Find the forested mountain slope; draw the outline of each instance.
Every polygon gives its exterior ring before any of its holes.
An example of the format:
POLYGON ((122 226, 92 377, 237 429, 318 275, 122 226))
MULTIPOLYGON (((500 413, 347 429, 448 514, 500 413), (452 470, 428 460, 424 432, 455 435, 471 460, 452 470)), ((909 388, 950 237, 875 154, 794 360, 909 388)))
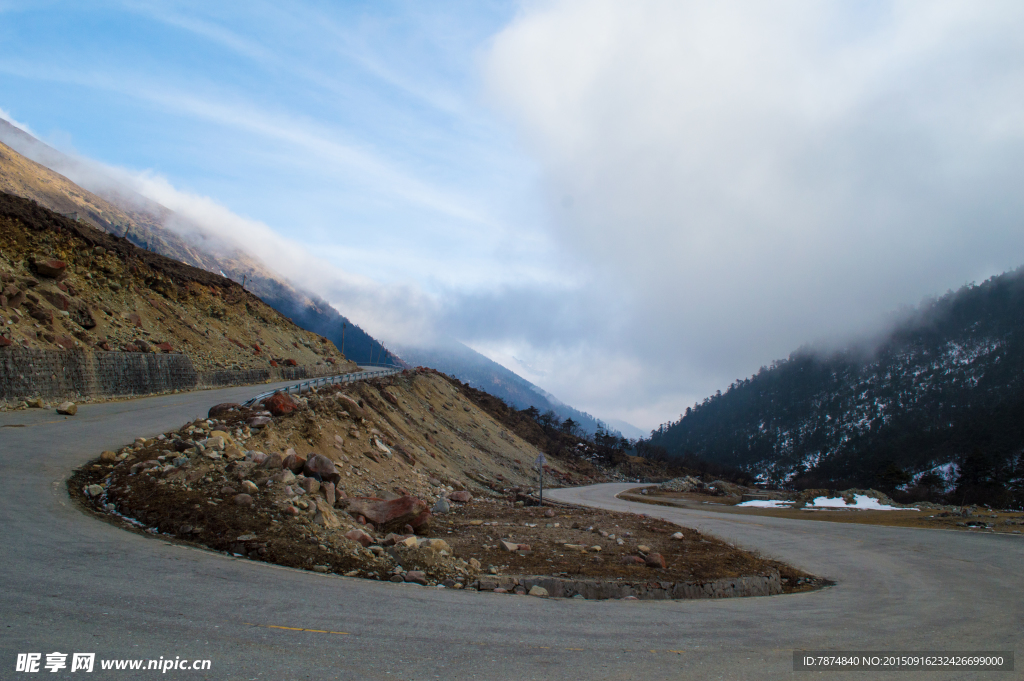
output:
POLYGON ((969 500, 981 498, 1004 505, 1015 497, 1020 504, 1024 445, 1024 268, 973 284, 923 306, 871 352, 853 349, 822 355, 806 348, 688 409, 678 421, 665 424, 652 433, 651 444, 664 446, 672 456, 688 453, 758 474, 763 481, 805 487, 908 489, 925 474, 928 487, 955 491, 969 500))

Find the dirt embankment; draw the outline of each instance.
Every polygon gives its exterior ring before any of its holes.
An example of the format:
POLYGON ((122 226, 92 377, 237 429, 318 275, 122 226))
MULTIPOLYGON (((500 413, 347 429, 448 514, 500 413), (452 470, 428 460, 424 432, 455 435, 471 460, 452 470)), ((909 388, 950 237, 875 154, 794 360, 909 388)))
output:
MULTIPOLYGON (((642 517, 572 509, 544 509, 523 505, 534 478, 528 466, 538 451, 506 430, 435 372, 419 369, 394 377, 327 389, 297 399, 275 396, 253 411, 229 404, 211 410, 210 417, 110 453, 79 471, 69 484, 72 494, 93 510, 125 526, 253 559, 323 572, 458 588, 498 589, 503 578, 515 592, 515 577, 525 575, 636 582, 640 584, 680 584, 746 575, 781 575, 788 590, 812 586, 809 577, 694 532, 642 517)), ((567 482, 590 482, 564 461, 551 459, 549 474, 567 482)))
POLYGON ((295 366, 332 365, 340 374, 355 369, 326 338, 304 331, 231 280, 138 248, 124 240, 60 215, 21 198, 0 193, 0 346, 51 349, 91 349, 96 351, 181 352, 188 355, 197 371, 295 366))

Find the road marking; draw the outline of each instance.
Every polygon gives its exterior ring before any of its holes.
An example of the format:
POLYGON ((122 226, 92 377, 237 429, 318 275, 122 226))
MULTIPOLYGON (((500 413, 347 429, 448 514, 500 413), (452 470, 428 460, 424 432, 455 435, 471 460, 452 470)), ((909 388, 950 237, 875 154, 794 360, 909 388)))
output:
POLYGON ((302 628, 282 626, 278 625, 269 625, 243 622, 244 625, 272 629, 301 632, 341 635, 352 635, 348 632, 333 631, 323 630, 318 630, 302 628))

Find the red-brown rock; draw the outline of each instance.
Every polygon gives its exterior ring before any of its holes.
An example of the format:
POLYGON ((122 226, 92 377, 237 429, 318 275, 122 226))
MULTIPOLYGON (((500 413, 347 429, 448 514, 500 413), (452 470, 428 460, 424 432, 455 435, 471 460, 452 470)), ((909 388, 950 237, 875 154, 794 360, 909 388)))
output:
POLYGON ((628 565, 645 565, 645 560, 638 556, 628 555, 630 556, 622 556, 622 563, 628 565))
POLYGON ((471 501, 473 497, 470 492, 463 490, 452 492, 448 497, 449 500, 461 503, 467 503, 471 501))
POLYGON ((666 562, 663 556, 658 553, 651 553, 647 555, 645 562, 648 567, 664 569, 666 566, 666 562))
POLYGON ((42 276, 59 279, 66 276, 66 272, 67 264, 63 261, 55 259, 49 259, 45 260, 40 260, 35 262, 35 266, 36 272, 42 276))
POLYGON ((237 403, 221 403, 211 407, 208 411, 208 418, 215 418, 227 413, 232 409, 238 409, 242 406, 237 403))
POLYGON ((129 316, 129 321, 135 326, 139 328, 143 327, 141 317, 138 313, 131 313, 129 316))
POLYGON ((164 342, 156 345, 154 347, 164 353, 170 353, 173 349, 172 345, 168 342, 164 342))
POLYGON ((416 570, 412 570, 405 573, 404 578, 406 583, 416 583, 425 586, 428 584, 426 574, 422 571, 416 570))
POLYGON ((69 309, 70 301, 68 297, 57 291, 47 290, 42 292, 42 296, 56 308, 62 311, 66 311, 69 309))
POLYGON ((411 525, 415 529, 423 525, 429 518, 428 504, 423 500, 410 496, 403 496, 396 499, 388 500, 371 497, 356 497, 350 499, 348 510, 353 516, 362 516, 379 527, 411 525))
POLYGON ((334 464, 331 460, 324 456, 319 454, 311 454, 304 464, 302 471, 306 476, 316 478, 324 482, 330 482, 336 485, 340 482, 341 477, 334 464))
POLYGON ((295 474, 302 472, 307 460, 293 451, 295 450, 288 450, 287 455, 283 461, 283 466, 295 474))
POLYGON ((286 366, 298 366, 298 362, 296 360, 292 359, 288 358, 290 359, 284 359, 282 363, 286 366))
POLYGON ((369 546, 374 543, 373 537, 364 531, 359 529, 354 529, 345 534, 346 538, 359 543, 364 547, 369 546))
POLYGON ((330 482, 323 482, 320 488, 329 506, 333 507, 336 501, 336 489, 334 483, 330 482))
POLYGON ((264 406, 275 417, 284 415, 294 412, 298 407, 298 403, 286 393, 279 392, 264 400, 264 406))

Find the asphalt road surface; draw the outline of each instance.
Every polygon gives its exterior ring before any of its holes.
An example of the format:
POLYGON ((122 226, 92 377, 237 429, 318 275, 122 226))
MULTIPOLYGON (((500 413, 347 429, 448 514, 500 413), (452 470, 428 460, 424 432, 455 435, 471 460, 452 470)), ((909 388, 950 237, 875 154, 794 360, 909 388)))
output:
MULTIPOLYGON (((662 602, 554 600, 397 585, 293 570, 183 547, 125 531, 83 513, 69 499, 64 485, 73 468, 106 450, 177 427, 218 402, 239 401, 262 389, 256 386, 81 406, 76 417, 64 418, 42 409, 0 414, 0 649, 0 679, 33 678, 338 679, 741 679, 834 678, 835 672, 792 672, 792 650, 1020 650, 1024 620, 1024 541, 1017 536, 865 526, 730 515, 633 504, 613 497, 630 484, 548 491, 553 498, 608 508, 643 512, 706 531, 838 582, 836 587, 808 594, 765 598, 662 602), (15 672, 18 653, 56 653, 75 653, 96 653, 95 671, 27 674, 15 672), (101 671, 101 659, 210 659, 208 671, 101 671)), ((1021 672, 850 672, 848 678, 924 678, 931 679, 1022 678, 1021 672)))

